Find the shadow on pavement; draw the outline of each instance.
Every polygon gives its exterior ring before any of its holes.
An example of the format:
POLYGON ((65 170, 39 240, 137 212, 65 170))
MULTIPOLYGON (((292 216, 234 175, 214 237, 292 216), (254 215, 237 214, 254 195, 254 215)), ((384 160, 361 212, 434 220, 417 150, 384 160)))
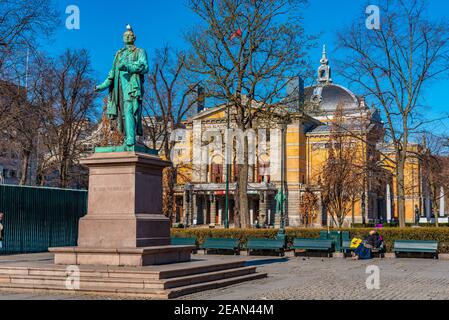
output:
POLYGON ((248 261, 244 264, 247 266, 255 266, 271 264, 280 263, 285 263, 289 261, 289 258, 285 257, 287 258, 269 259, 264 259, 258 260, 248 261))

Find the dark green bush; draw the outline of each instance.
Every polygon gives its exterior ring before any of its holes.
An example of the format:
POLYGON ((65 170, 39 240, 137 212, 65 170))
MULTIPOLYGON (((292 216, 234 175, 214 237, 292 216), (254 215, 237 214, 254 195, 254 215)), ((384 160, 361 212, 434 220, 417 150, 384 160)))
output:
MULTIPOLYGON (((427 227, 425 228, 385 228, 379 231, 386 244, 387 252, 392 252, 393 245, 395 240, 431 240, 438 241, 440 246, 440 253, 449 253, 449 228, 444 227, 442 228, 427 227)), ((202 244, 205 238, 234 238, 240 240, 241 245, 245 245, 248 238, 275 238, 278 231, 274 229, 172 229, 172 237, 196 237, 199 244, 202 244)), ((323 229, 315 229, 287 228, 287 238, 289 243, 293 242, 293 238, 318 238, 320 233, 323 229)), ((342 229, 342 231, 349 231, 352 238, 365 238, 373 228, 358 228, 356 229, 342 229)))

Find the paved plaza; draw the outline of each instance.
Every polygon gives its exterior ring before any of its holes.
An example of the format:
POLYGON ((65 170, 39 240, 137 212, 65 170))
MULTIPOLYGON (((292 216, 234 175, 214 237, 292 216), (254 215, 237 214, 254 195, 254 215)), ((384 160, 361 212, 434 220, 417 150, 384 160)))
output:
POLYGON ((444 300, 449 299, 449 262, 420 259, 376 259, 364 262, 347 259, 309 258, 288 258, 277 262, 261 265, 258 272, 268 272, 268 278, 239 286, 235 286, 201 293, 185 297, 181 299, 196 299, 281 300, 373 300, 406 300, 433 299, 444 300), (380 290, 368 290, 366 284, 367 278, 371 275, 366 273, 367 267, 373 265, 379 267, 380 273, 380 290))
MULTIPOLYGON (((392 300, 396 299, 407 300, 423 299, 428 300, 449 300, 449 261, 426 259, 376 259, 368 261, 353 261, 349 259, 341 259, 290 257, 282 258, 260 257, 209 256, 195 255, 193 259, 200 259, 229 261, 240 259, 247 259, 249 265, 258 265, 258 272, 268 272, 268 278, 220 289, 213 290, 182 297, 183 300, 288 300, 319 300, 323 299, 360 300, 392 300), (368 266, 378 266, 380 273, 380 290, 367 290, 366 281, 370 275, 366 273, 368 266)), ((34 293, 0 293, 0 299, 41 300, 105 299, 108 297, 95 297, 75 295, 45 295, 34 293)), ((51 261, 52 256, 48 254, 31 255, 6 257, 0 257, 0 264, 9 263, 14 261, 21 262, 51 261)))

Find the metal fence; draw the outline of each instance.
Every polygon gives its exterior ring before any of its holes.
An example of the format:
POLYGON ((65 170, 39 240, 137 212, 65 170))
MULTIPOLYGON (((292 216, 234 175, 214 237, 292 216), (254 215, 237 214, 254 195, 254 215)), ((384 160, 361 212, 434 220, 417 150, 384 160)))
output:
POLYGON ((79 219, 87 213, 87 191, 12 186, 6 185, 0 185, 0 212, 6 214, 2 223, 4 227, 3 249, 0 250, 0 254, 16 254, 45 252, 52 247, 73 246, 77 245, 79 219))

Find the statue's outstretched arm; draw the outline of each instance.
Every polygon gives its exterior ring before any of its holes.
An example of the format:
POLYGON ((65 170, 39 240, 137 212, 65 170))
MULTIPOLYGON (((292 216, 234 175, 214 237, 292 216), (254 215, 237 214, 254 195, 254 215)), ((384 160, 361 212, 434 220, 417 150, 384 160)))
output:
POLYGON ((100 92, 105 90, 109 88, 112 84, 114 79, 114 70, 111 70, 108 75, 107 79, 100 85, 96 87, 96 90, 100 92))
POLYGON ((115 67, 117 58, 117 54, 114 60, 113 65, 113 66, 111 70, 108 75, 107 79, 100 85, 98 85, 95 90, 100 92, 105 90, 109 88, 113 83, 115 76, 115 67))

